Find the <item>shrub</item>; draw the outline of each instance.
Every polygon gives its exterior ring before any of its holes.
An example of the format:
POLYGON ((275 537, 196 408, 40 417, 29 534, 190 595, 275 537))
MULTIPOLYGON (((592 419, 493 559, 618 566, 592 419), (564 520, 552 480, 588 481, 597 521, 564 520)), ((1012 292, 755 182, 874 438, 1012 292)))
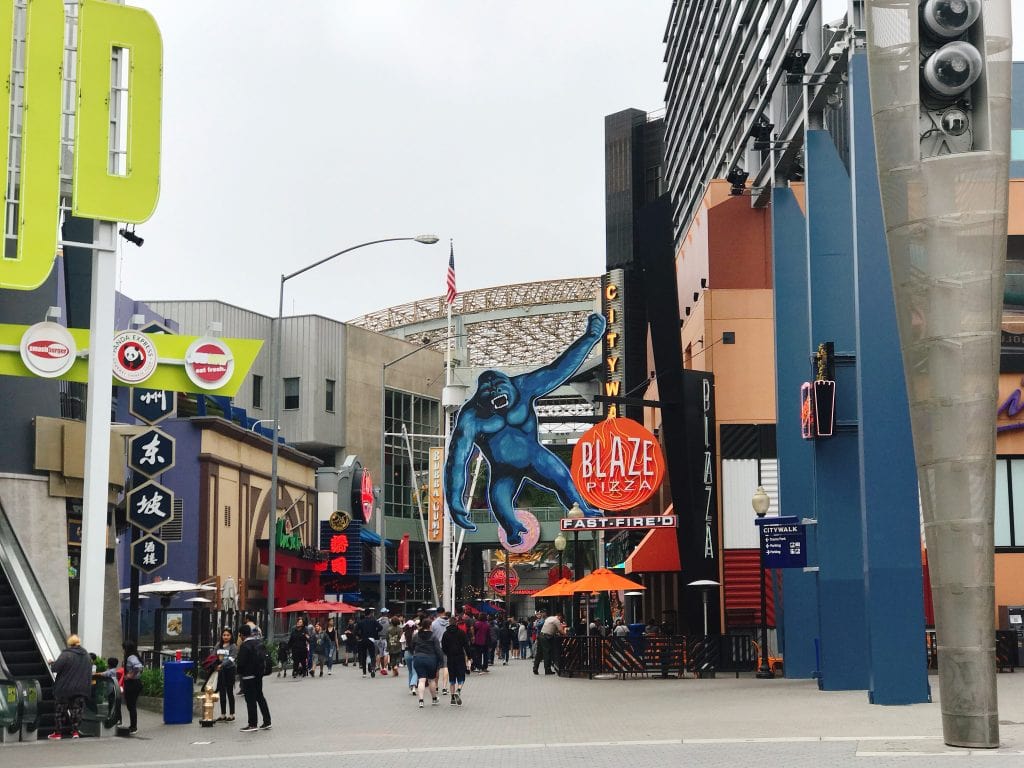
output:
POLYGON ((147 669, 142 670, 140 677, 142 684, 142 695, 150 697, 163 697, 163 672, 159 669, 147 669))

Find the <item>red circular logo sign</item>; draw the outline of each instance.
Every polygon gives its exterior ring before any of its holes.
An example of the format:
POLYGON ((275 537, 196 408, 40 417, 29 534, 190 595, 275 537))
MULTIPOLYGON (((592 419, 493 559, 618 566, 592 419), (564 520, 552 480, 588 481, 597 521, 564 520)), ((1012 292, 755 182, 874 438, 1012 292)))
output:
POLYGON ((127 384, 138 384, 150 377, 157 367, 158 361, 158 355, 152 341, 143 333, 135 331, 123 331, 116 334, 113 341, 113 351, 114 357, 112 369, 113 375, 120 381, 127 384))
POLYGON ((219 339, 204 337, 196 340, 189 346, 185 356, 185 370, 190 380, 198 387, 209 390, 217 389, 227 384, 234 372, 234 357, 228 346, 219 339))
MULTIPOLYGON (((504 566, 499 566, 490 572, 488 579, 488 585, 496 592, 504 594, 506 586, 506 570, 504 566)), ((510 568, 508 571, 508 583, 513 591, 518 587, 520 579, 515 569, 510 568)))
POLYGON ((53 322, 46 321, 29 327, 22 336, 20 347, 22 361, 31 372, 42 377, 53 378, 65 374, 73 365, 76 359, 77 349, 74 341, 67 329, 53 322))
POLYGON ((653 434, 639 423, 627 418, 612 418, 598 423, 584 434, 573 449, 571 473, 574 483, 585 500, 596 508, 608 511, 622 511, 631 509, 641 504, 652 496, 663 480, 666 465, 659 444, 653 434))

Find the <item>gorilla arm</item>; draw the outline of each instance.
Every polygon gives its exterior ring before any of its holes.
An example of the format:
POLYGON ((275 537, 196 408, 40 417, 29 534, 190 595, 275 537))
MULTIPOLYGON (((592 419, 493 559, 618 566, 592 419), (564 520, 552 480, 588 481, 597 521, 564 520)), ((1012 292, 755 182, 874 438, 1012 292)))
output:
POLYGON ((516 377, 512 380, 524 397, 535 398, 548 394, 563 383, 578 370, 595 344, 600 341, 606 327, 606 320, 600 314, 591 314, 588 318, 587 328, 583 335, 578 338, 551 363, 547 365, 516 377))
POLYGON ((476 432, 472 401, 466 403, 460 411, 451 438, 448 457, 444 469, 444 491, 452 522, 469 531, 474 531, 478 528, 471 520, 466 506, 465 497, 470 458, 474 447, 476 432))

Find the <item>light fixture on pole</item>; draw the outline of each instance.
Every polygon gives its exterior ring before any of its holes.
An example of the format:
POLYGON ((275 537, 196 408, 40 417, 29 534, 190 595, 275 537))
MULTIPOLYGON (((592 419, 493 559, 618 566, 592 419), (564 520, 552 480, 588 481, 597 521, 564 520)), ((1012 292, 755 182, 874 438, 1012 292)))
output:
MULTIPOLYGON (((763 527, 759 525, 759 563, 760 609, 760 634, 761 638, 759 667, 756 673, 756 677, 762 679, 770 679, 775 677, 768 660, 767 621, 767 609, 766 588, 764 576, 764 560, 763 527)), ((759 485, 753 494, 751 502, 758 519, 762 521, 770 508, 770 498, 763 486, 759 485)))
MULTIPOLYGON (((579 539, 579 534, 578 530, 574 528, 573 555, 573 580, 580 580, 583 576, 583 565, 580 558, 579 539)), ((585 516, 578 503, 574 503, 567 513, 567 517, 576 520, 585 516)), ((579 605, 575 592, 572 598, 573 604, 573 626, 577 627, 582 612, 579 609, 579 605)))
POLYGON ((272 329, 273 347, 271 403, 273 428, 268 520, 268 540, 267 633, 268 640, 272 638, 272 627, 275 605, 276 537, 280 424, 280 404, 282 329, 284 289, 286 282, 344 254, 369 246, 387 242, 410 241, 430 245, 437 243, 438 239, 435 235, 423 234, 412 237, 385 238, 366 242, 343 249, 289 274, 282 274, 280 278, 278 312, 272 329))
MULTIPOLYGON (((564 579, 563 570, 563 557, 567 544, 567 540, 563 532, 559 531, 558 535, 554 539, 554 546, 558 554, 558 580, 564 579)), ((563 598, 559 598, 560 610, 564 612, 563 598)))

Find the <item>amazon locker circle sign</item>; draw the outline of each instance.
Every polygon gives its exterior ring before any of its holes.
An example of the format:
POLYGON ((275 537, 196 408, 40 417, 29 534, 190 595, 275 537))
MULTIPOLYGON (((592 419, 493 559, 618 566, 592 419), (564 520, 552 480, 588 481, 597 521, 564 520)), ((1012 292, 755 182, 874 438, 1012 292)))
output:
POLYGON ((651 497, 664 480, 665 464, 660 446, 655 436, 641 424, 626 418, 611 418, 596 424, 579 439, 573 450, 571 473, 576 487, 585 500, 596 508, 608 511, 625 511, 640 505, 651 497))

